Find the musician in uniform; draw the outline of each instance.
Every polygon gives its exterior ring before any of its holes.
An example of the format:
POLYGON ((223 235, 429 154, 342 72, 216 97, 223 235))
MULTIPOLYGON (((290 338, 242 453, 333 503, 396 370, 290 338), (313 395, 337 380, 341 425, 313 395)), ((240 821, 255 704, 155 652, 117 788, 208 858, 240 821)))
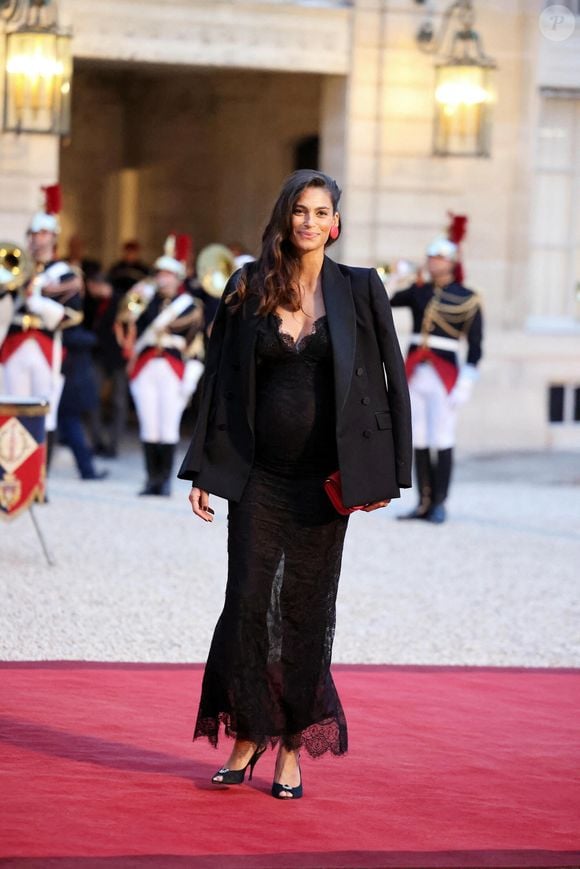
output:
POLYGON ((8 395, 45 398, 49 400, 50 410, 46 418, 47 442, 47 454, 49 459, 56 429, 58 404, 63 385, 61 329, 69 325, 77 325, 82 319, 82 314, 67 304, 82 290, 82 278, 71 265, 55 259, 55 249, 59 231, 60 189, 58 184, 43 188, 45 196, 44 209, 33 216, 28 231, 28 242, 36 274, 15 300, 11 321, 0 351, 0 359, 4 368, 4 390, 8 395))
POLYGON ((427 250, 430 281, 424 284, 416 283, 394 294, 390 300, 392 307, 409 307, 413 317, 413 328, 406 363, 411 401, 415 467, 420 499, 416 508, 400 519, 420 519, 439 524, 446 520, 445 502, 448 495, 452 471, 455 440, 457 408, 469 399, 478 374, 476 367, 482 355, 483 321, 480 296, 461 284, 458 258, 459 246, 445 236, 435 240, 427 250), (460 366, 458 356, 461 341, 467 342, 466 363, 460 366))
POLYGON ((140 495, 169 495, 175 449, 178 442, 182 414, 203 369, 202 363, 189 357, 189 351, 196 335, 204 322, 202 309, 190 294, 184 290, 187 237, 178 237, 181 243, 176 249, 176 238, 172 236, 167 241, 164 255, 155 260, 154 288, 146 281, 134 286, 130 292, 132 296, 140 296, 144 301, 144 308, 134 323, 134 340, 129 368, 130 388, 139 421, 140 437, 143 444, 147 481, 140 495))

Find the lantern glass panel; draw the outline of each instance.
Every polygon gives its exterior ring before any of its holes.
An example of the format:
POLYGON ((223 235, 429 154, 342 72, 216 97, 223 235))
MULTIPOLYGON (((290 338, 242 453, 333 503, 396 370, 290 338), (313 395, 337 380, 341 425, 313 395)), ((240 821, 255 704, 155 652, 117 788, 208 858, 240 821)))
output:
POLYGON ((21 29, 8 34, 6 39, 4 129, 8 131, 47 133, 65 135, 70 131, 70 98, 72 67, 70 36, 56 32, 38 31, 31 29, 21 29))
POLYGON ((493 68, 475 63, 450 62, 436 67, 435 101, 436 105, 434 147, 434 154, 445 156, 490 156, 490 132, 491 112, 494 99, 492 80, 493 68))

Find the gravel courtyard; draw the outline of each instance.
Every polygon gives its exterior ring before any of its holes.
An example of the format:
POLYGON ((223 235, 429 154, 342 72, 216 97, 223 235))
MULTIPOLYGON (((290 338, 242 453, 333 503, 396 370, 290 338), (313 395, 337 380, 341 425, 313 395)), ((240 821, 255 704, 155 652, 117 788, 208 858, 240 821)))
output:
MULTIPOLYGON (((465 458, 459 463, 449 504, 450 521, 443 526, 395 522, 395 516, 415 504, 410 491, 386 510, 353 516, 348 532, 340 587, 334 661, 343 662, 580 667, 580 456, 571 454, 514 454, 465 458)), ((64 659, 130 661, 197 662, 205 660, 214 624, 222 604, 226 567, 226 503, 217 499, 214 525, 205 525, 192 516, 187 500, 188 484, 176 481, 171 499, 135 497, 143 478, 138 444, 128 441, 122 458, 107 463, 112 475, 104 482, 80 482, 68 451, 58 447, 50 480, 50 503, 35 510, 56 565, 47 566, 29 514, 0 526, 1 563, 0 658, 7 660, 64 659)))

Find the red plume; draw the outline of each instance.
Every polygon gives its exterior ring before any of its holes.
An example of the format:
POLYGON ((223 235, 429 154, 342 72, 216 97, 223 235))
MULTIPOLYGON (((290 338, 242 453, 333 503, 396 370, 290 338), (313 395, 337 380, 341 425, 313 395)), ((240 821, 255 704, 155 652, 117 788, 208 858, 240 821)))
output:
POLYGON ((41 188, 44 193, 45 199, 45 205, 44 209, 46 214, 54 214, 58 215, 60 212, 62 204, 61 193, 61 188, 59 184, 44 186, 41 188))
POLYGON ((448 211, 450 222, 447 232, 448 239, 458 246, 458 258, 455 264, 454 273, 455 280, 459 283, 462 283, 464 279, 464 271, 461 259, 461 253, 460 246, 467 233, 468 217, 465 215, 456 215, 448 211))
POLYGON ((451 221, 448 228, 447 233, 449 240, 458 245, 462 242, 466 235, 467 231, 468 217, 464 215, 456 215, 451 212, 447 212, 451 221))
POLYGON ((180 234, 176 236, 175 255, 174 253, 175 259, 182 263, 186 263, 191 255, 192 249, 192 236, 185 234, 180 234))

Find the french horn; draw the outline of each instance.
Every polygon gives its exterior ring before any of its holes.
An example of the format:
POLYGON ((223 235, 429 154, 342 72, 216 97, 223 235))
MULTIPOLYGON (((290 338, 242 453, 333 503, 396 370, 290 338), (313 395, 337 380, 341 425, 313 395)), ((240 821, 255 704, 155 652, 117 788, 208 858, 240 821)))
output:
POLYGON ((126 325, 137 321, 153 297, 157 289, 157 283, 152 279, 146 278, 135 284, 120 300, 116 316, 116 322, 126 325))
POLYGON ((15 293, 25 286, 35 272, 35 267, 31 256, 18 245, 7 241, 0 241, 0 294, 8 292, 15 293))
POLYGON ((232 252, 224 245, 215 243, 207 246, 200 251, 196 261, 197 277, 206 292, 215 299, 221 297, 229 278, 235 270, 235 262, 232 252))

